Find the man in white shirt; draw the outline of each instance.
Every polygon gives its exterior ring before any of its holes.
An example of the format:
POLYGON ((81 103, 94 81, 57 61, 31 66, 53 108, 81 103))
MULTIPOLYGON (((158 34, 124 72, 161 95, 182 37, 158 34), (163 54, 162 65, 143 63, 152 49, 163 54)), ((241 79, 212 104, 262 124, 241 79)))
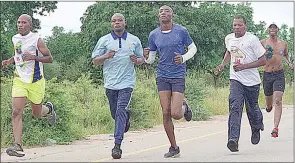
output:
POLYGON ((240 135, 241 119, 242 117, 244 102, 246 106, 246 110, 252 132, 251 141, 254 145, 259 143, 260 139, 260 130, 264 130, 263 121, 263 116, 260 109, 258 105, 258 99, 261 81, 257 67, 265 65, 266 59, 264 54, 266 51, 256 36, 246 31, 246 19, 242 16, 236 16, 233 21, 233 26, 234 32, 226 36, 225 39, 226 50, 224 58, 221 64, 215 68, 219 71, 222 71, 227 62, 231 60, 230 69, 230 84, 229 107, 228 134, 228 141, 227 146, 231 152, 238 152, 238 143, 240 135))

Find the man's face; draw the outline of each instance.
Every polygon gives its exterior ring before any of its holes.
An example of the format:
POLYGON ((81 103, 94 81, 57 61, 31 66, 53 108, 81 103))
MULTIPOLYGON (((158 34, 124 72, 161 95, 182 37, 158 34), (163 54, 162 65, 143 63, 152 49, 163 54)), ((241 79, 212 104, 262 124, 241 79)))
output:
POLYGON ((124 18, 121 16, 114 16, 111 18, 111 22, 112 30, 115 32, 121 32, 125 30, 126 23, 125 22, 124 18))
POLYGON ((163 7, 160 7, 158 15, 159 19, 159 21, 164 23, 171 22, 173 15, 172 9, 170 7, 166 6, 161 6, 163 7))
POLYGON ((244 19, 234 19, 233 24, 233 30, 236 36, 240 36, 244 35, 244 34, 246 31, 246 26, 244 21, 242 20, 244 19))
POLYGON ((269 25, 268 32, 270 36, 276 36, 279 30, 277 26, 275 25, 271 25, 270 27, 269 25))
POLYGON ((18 18, 17 25, 18 29, 18 33, 22 35, 27 35, 25 34, 29 33, 31 26, 31 25, 27 17, 23 16, 21 16, 18 18))

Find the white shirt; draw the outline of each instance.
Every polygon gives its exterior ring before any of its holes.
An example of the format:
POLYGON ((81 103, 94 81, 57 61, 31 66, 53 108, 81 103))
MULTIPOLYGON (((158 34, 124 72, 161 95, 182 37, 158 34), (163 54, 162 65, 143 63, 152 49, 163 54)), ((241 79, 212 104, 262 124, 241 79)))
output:
POLYGON ((24 57, 23 55, 24 53, 28 53, 32 55, 42 55, 39 51, 37 45, 39 38, 40 38, 38 34, 30 32, 30 33, 24 36, 17 34, 12 37, 12 41, 14 45, 15 53, 14 59, 15 63, 15 77, 26 83, 33 83, 39 80, 43 77, 43 64, 40 62, 34 60, 24 61, 24 57))
POLYGON ((243 85, 248 86, 253 86, 261 83, 261 81, 259 73, 257 68, 246 69, 241 71, 235 72, 233 68, 233 66, 235 62, 239 62, 243 64, 251 63, 258 60, 261 56, 263 56, 266 50, 265 49, 260 42, 257 36, 254 35, 248 32, 246 32, 244 36, 237 38, 236 38, 234 33, 229 34, 225 38, 225 44, 227 49, 230 53, 231 57, 230 74, 230 79, 233 79, 238 81, 242 83, 243 85))

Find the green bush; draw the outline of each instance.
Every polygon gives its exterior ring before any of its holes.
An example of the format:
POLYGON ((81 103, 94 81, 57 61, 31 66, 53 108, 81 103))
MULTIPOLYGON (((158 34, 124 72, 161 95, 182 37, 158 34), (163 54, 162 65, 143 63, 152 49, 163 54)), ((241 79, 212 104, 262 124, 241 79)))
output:
MULTIPOLYGON (((49 101, 53 102, 57 115, 57 123, 53 126, 49 125, 46 119, 33 118, 29 102, 25 107, 23 121, 23 143, 25 146, 46 145, 46 139, 52 139, 56 140, 57 144, 62 144, 91 135, 102 133, 113 133, 114 121, 111 116, 107 98, 105 94, 105 89, 102 85, 96 84, 90 79, 90 75, 85 75, 81 74, 81 77, 74 81, 65 80, 61 82, 54 78, 46 81, 46 92, 44 102, 49 101)), ((155 73, 148 66, 145 71, 137 69, 137 81, 135 89, 134 89, 129 107, 131 111, 131 130, 151 127, 162 123, 162 111, 160 105, 155 79, 155 73)), ((1 143, 1 147, 6 147, 12 143, 12 130, 11 115, 12 111, 11 100, 11 93, 12 79, 8 78, 2 77, 1 88, 1 143)), ((202 107, 201 102, 204 97, 204 93, 201 82, 191 75, 187 79, 187 87, 185 95, 193 111, 193 120, 203 120, 208 118, 208 112, 202 107)))

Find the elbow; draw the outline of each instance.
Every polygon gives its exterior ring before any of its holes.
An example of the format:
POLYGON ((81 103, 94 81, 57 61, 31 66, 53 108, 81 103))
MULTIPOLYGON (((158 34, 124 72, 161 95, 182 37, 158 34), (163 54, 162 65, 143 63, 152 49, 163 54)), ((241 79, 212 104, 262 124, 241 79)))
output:
POLYGON ((49 63, 52 63, 53 62, 53 58, 50 54, 49 63))
POLYGON ((261 66, 262 66, 266 65, 266 58, 264 56, 263 59, 261 61, 261 66))

